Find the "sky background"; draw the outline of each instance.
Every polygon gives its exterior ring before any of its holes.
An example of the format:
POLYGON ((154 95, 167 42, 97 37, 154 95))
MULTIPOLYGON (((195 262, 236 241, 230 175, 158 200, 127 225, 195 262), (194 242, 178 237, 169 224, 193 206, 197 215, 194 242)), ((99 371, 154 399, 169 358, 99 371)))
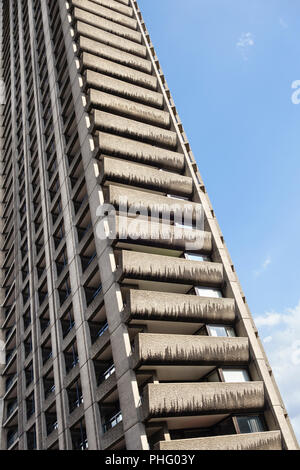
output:
POLYGON ((299 238, 300 228, 299 202, 300 198, 300 105, 292 104, 292 83, 300 78, 300 3, 295 0, 147 0, 138 1, 180 116, 182 120, 223 233, 278 383, 297 435, 300 441, 300 261, 299 238))

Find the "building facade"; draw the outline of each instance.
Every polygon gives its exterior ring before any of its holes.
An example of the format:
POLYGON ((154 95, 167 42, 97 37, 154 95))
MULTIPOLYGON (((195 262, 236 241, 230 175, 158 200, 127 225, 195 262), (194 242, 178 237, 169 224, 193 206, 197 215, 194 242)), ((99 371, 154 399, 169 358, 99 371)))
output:
POLYGON ((1 297, 0 320, 0 449, 198 450, 205 449, 297 449, 298 445, 211 205, 195 160, 137 3, 132 0, 1 0, 0 5, 1 56, 0 73, 0 179, 1 297))

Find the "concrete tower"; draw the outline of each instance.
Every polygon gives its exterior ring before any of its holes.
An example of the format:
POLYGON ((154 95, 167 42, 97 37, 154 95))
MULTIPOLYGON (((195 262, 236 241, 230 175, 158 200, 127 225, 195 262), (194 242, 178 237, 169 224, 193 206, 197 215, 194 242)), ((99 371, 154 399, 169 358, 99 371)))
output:
POLYGON ((0 202, 1 283, 0 296, 0 389, 1 449, 163 449, 296 449, 297 442, 208 197, 195 160, 136 0, 3 0, 0 4, 1 57, 0 70, 0 202))

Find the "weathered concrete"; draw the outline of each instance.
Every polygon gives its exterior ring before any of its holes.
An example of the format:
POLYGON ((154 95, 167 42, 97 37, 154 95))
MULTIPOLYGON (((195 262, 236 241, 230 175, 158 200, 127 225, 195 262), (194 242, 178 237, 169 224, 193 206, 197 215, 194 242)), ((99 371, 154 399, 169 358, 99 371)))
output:
POLYGON ((145 387, 143 395, 143 410, 145 419, 184 416, 195 416, 214 412, 216 414, 233 412, 241 409, 245 412, 252 410, 260 410, 265 406, 263 382, 229 383, 219 383, 171 383, 149 384, 145 387))
POLYGON ((217 299, 207 298, 189 295, 161 292, 156 292, 130 289, 127 299, 127 309, 124 317, 145 320, 159 320, 204 323, 230 323, 235 321, 235 303, 233 299, 217 299))
POLYGON ((168 169, 172 169, 182 171, 184 167, 184 162, 183 155, 179 153, 157 147, 137 141, 101 132, 97 132, 96 145, 102 153, 135 161, 139 163, 144 163, 168 169))
POLYGON ((101 179, 104 181, 108 180, 109 181, 118 182, 134 186, 138 186, 143 188, 147 188, 159 191, 177 194, 181 196, 191 196, 193 189, 193 183, 191 178, 186 177, 170 172, 156 170, 146 166, 133 163, 127 161, 109 157, 104 157, 101 164, 101 179))
POLYGON ((280 431, 272 431, 266 432, 248 434, 230 435, 213 437, 189 439, 180 440, 164 441, 159 442, 155 447, 157 450, 168 451, 188 451, 201 450, 205 451, 218 450, 234 450, 238 451, 259 450, 282 450, 281 435, 280 431))
POLYGON ((96 72, 91 70, 87 70, 85 74, 85 81, 87 86, 95 89, 99 89, 106 92, 119 95, 123 97, 131 99, 135 101, 159 108, 163 108, 163 95, 159 93, 155 92, 139 86, 133 85, 123 81, 115 79, 106 75, 102 74, 96 72))
POLYGON ((126 278, 152 280, 163 282, 169 282, 190 284, 194 285, 201 284, 209 285, 213 286, 222 284, 223 280, 223 266, 217 263, 190 261, 180 258, 149 254, 123 250, 120 257, 120 268, 125 279, 126 278))
POLYGON ((106 59, 102 57, 97 56, 95 51, 90 49, 91 53, 85 52, 82 53, 81 63, 83 68, 87 68, 92 70, 97 71, 122 80, 154 90, 158 89, 157 88, 157 79, 156 77, 127 66, 121 65, 115 62, 106 59))
POLYGON ((192 245, 194 249, 200 250, 203 252, 210 252, 212 248, 211 237, 209 233, 198 230, 185 229, 171 225, 158 223, 146 220, 140 220, 136 221, 127 217, 117 216, 113 219, 110 218, 111 230, 115 232, 117 240, 126 240, 147 245, 176 249, 185 250, 192 245))
POLYGON ((73 12, 74 18, 78 20, 82 21, 91 25, 102 29, 110 33, 116 34, 116 35, 136 42, 141 44, 142 37, 140 32, 118 24, 112 21, 106 19, 82 9, 76 7, 73 12))
POLYGON ((107 45, 129 53, 137 55, 143 58, 146 58, 146 48, 140 44, 124 38, 103 30, 96 27, 80 21, 76 22, 75 30, 76 34, 81 35, 107 45))
POLYGON ((152 107, 119 97, 111 94, 96 90, 90 89, 88 92, 88 103, 90 107, 102 109, 104 111, 115 113, 126 117, 156 125, 161 126, 168 129, 170 126, 170 118, 169 114, 165 112, 152 107))
POLYGON ((225 365, 240 364, 246 364, 249 360, 249 344, 247 338, 225 338, 190 335, 158 334, 141 333, 136 336, 133 360, 134 367, 142 365, 175 365, 211 364, 215 365, 227 363, 225 365))
POLYGON ((72 0, 72 6, 76 6, 109 20, 115 21, 115 22, 127 27, 131 28, 135 30, 137 29, 137 21, 133 18, 127 17, 126 15, 116 12, 110 8, 104 7, 98 4, 93 1, 83 0, 72 0))
POLYGON ((120 63, 122 65, 128 66, 133 68, 150 74, 152 70, 152 66, 151 62, 138 56, 125 52, 117 48, 106 45, 92 39, 87 38, 83 36, 80 36, 78 42, 80 50, 88 52, 99 56, 100 57, 120 63))
POLYGON ((177 136, 174 132, 150 125, 122 117, 98 110, 94 110, 92 114, 92 125, 94 129, 98 129, 115 134, 138 139, 147 142, 156 143, 171 149, 172 150, 176 149, 177 145, 177 136))
POLYGON ((156 194, 137 190, 129 189, 112 185, 108 185, 107 202, 108 202, 118 208, 121 201, 123 203, 127 202, 127 205, 132 212, 151 213, 157 215, 162 214, 167 216, 173 212, 178 219, 184 215, 191 216, 194 221, 197 217, 200 221, 203 213, 201 205, 192 202, 170 198, 156 194))

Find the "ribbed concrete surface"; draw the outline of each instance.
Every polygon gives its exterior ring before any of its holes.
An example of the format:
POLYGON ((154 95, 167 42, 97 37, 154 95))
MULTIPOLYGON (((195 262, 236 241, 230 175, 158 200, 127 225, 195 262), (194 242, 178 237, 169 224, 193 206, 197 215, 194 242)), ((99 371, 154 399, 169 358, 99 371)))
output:
POLYGON ((114 21, 124 26, 131 28, 135 30, 137 29, 137 22, 136 20, 125 15, 112 10, 111 8, 103 7, 102 5, 98 4, 93 1, 85 0, 72 0, 72 5, 76 6, 98 15, 106 19, 114 21))
POLYGON ((171 383, 149 384, 145 387, 143 397, 143 410, 145 419, 182 416, 192 416, 215 412, 215 414, 225 413, 229 413, 233 411, 241 410, 245 413, 249 410, 261 410, 264 406, 264 389, 263 382, 229 383, 219 383, 171 383))
POLYGON ((107 154, 121 158, 127 158, 136 162, 147 163, 163 167, 164 168, 178 170, 182 171, 185 165, 183 154, 164 149, 137 141, 100 132, 96 134, 101 153, 107 154))
POLYGON ((229 435, 213 437, 177 440, 169 441, 161 441, 154 447, 158 450, 167 451, 186 451, 201 450, 205 451, 218 450, 234 450, 238 451, 257 450, 282 450, 281 434, 280 431, 268 431, 270 432, 253 433, 249 434, 229 435))
POLYGON ((90 53, 94 54, 109 60, 115 61, 123 65, 131 67, 150 74, 152 70, 152 66, 151 62, 140 57, 123 51, 88 38, 80 35, 79 42, 79 47, 82 51, 86 51, 90 53))
POLYGON ((235 320, 235 303, 233 299, 219 299, 207 298, 190 295, 171 293, 146 291, 144 290, 136 290, 130 289, 128 296, 128 309, 129 313, 133 318, 142 319, 151 319, 175 321, 184 321, 216 323, 223 323, 227 324, 235 320))
POLYGON ((135 365, 139 364, 160 365, 168 364, 175 365, 184 364, 188 365, 197 364, 225 364, 227 365, 240 363, 245 364, 249 361, 249 342, 247 338, 238 338, 240 337, 228 338, 211 337, 192 335, 158 334, 142 333, 137 335, 135 339, 134 358, 135 365))
POLYGON ((171 131, 147 124, 123 117, 118 116, 103 111, 95 110, 92 114, 93 123, 96 129, 99 129, 116 134, 120 134, 126 137, 130 137, 142 140, 143 141, 155 143, 165 146, 173 150, 177 148, 177 134, 171 131))
POLYGON ((155 125, 161 126, 168 129, 170 126, 170 117, 169 113, 159 110, 155 108, 116 96, 109 93, 105 93, 98 90, 90 89, 88 93, 88 101, 92 107, 99 108, 105 111, 119 114, 139 121, 143 121, 155 125))
POLYGON ((175 282, 195 285, 200 284, 214 285, 219 286, 223 281, 223 268, 222 264, 217 263, 190 261, 178 258, 123 250, 121 254, 121 266, 124 277, 139 279, 152 280, 163 282, 175 282))
POLYGON ((191 178, 182 176, 172 172, 161 171, 116 158, 104 157, 102 163, 102 171, 104 178, 110 181, 122 182, 134 186, 138 186, 146 188, 154 189, 158 191, 169 192, 176 192, 176 194, 184 196, 191 196, 193 189, 193 183, 191 178))
POLYGON ((146 47, 137 43, 103 30, 77 20, 75 29, 77 33, 110 46, 115 47, 126 52, 132 53, 144 58, 146 57, 146 47))
POLYGON ((153 193, 148 193, 141 191, 110 185, 108 189, 108 202, 116 207, 119 207, 120 202, 127 202, 127 206, 133 211, 147 211, 153 214, 162 214, 166 216, 172 212, 174 212, 178 220, 185 215, 189 218, 191 216, 194 220, 198 217, 201 223, 201 216, 203 216, 203 210, 201 205, 188 201, 180 200, 157 195, 153 193))
POLYGON ((83 52, 82 57, 82 65, 84 68, 88 68, 92 70, 98 71, 134 84, 140 85, 153 90, 157 90, 157 79, 156 77, 134 69, 100 57, 96 55, 95 56, 96 52, 90 48, 91 54, 87 52, 83 52))
POLYGON ((145 88, 131 84, 91 70, 87 70, 85 74, 85 80, 87 85, 92 88, 97 89, 114 94, 122 95, 122 97, 129 98, 135 101, 139 102, 159 108, 163 108, 163 95, 145 88))
POLYGON ((131 7, 120 4, 118 1, 110 0, 92 0, 96 3, 103 6, 111 9, 128 16, 132 17, 133 15, 133 10, 131 7))
POLYGON ((122 37, 136 42, 141 43, 142 39, 141 33, 132 29, 120 25, 112 21, 106 19, 82 9, 78 8, 74 8, 74 18, 75 18, 96 27, 100 28, 104 30, 122 37))
POLYGON ((146 220, 145 221, 139 220, 137 222, 133 219, 122 216, 116 216, 112 223, 112 230, 115 230, 117 239, 133 240, 155 246, 185 250, 192 244, 193 249, 201 250, 206 252, 210 252, 212 248, 212 238, 210 233, 197 230, 187 230, 167 224, 164 224, 146 220))

